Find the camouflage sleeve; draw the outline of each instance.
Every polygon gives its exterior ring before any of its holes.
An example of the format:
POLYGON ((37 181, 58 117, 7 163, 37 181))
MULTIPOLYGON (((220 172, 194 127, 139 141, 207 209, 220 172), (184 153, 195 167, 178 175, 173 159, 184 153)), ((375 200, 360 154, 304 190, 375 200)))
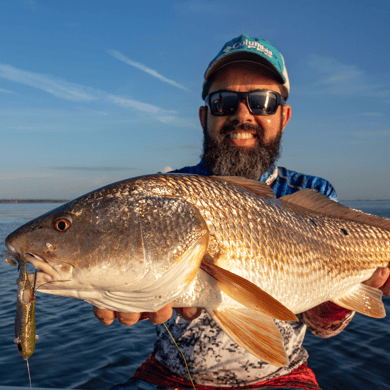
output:
POLYGON ((312 333, 317 336, 323 338, 329 338, 338 334, 345 329, 352 319, 355 313, 354 311, 345 309, 329 301, 328 301, 313 308, 303 313, 303 319, 306 324, 312 333))

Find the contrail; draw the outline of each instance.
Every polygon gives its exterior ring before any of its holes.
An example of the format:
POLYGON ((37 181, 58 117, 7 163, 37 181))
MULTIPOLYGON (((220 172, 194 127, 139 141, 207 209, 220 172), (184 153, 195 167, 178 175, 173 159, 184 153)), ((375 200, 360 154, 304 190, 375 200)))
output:
POLYGON ((114 50, 108 50, 108 53, 120 60, 131 66, 135 67, 149 74, 154 77, 158 78, 162 81, 184 90, 189 91, 187 88, 180 84, 163 76, 156 71, 147 67, 147 66, 129 59, 118 51, 114 50))

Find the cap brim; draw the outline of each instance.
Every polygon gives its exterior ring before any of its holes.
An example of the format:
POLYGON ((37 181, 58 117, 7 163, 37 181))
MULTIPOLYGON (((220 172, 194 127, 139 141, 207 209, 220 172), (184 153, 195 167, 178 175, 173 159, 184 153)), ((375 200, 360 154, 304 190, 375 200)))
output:
POLYGON ((207 71, 205 75, 205 79, 207 80, 215 73, 225 66, 232 63, 243 62, 249 62, 258 64, 266 68, 272 72, 276 77, 277 81, 278 81, 284 85, 285 81, 276 68, 268 61, 259 55, 254 53, 246 52, 235 52, 227 54, 216 61, 207 71))

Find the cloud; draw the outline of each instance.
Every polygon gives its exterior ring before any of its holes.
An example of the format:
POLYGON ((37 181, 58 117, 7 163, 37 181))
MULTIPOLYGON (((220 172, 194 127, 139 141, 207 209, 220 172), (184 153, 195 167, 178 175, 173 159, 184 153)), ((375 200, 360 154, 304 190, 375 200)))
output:
MULTIPOLYGON (((177 126, 185 126, 194 127, 191 119, 181 118, 178 112, 173 110, 167 110, 151 104, 138 101, 124 97, 118 96, 93 88, 68 82, 60 78, 57 78, 50 75, 35 73, 20 69, 7 64, 0 64, 0 76, 9 80, 36 88, 40 89, 57 97, 68 100, 86 102, 99 100, 111 103, 126 109, 131 108, 142 112, 146 112, 153 115, 154 119, 166 124, 177 126)), ((9 91, 0 89, 0 92, 13 92, 9 91)))
POLYGON ((106 166, 95 167, 87 166, 63 166, 61 167, 49 167, 46 169, 57 170, 78 171, 96 171, 100 172, 101 171, 123 171, 132 170, 136 170, 139 168, 130 167, 126 167, 106 166))
POLYGON ((17 173, 0 173, 0 180, 13 180, 31 178, 43 178, 50 177, 53 175, 52 174, 40 172, 27 172, 19 173, 15 172, 17 173))
POLYGON ((165 110, 159 114, 156 118, 156 119, 165 124, 175 126, 180 126, 188 128, 199 129, 199 121, 188 118, 181 118, 176 115, 171 115, 170 111, 165 110))
POLYGON ((329 57, 315 55, 311 55, 308 62, 309 66, 319 75, 316 85, 321 87, 321 91, 316 88, 317 92, 321 93, 325 92, 336 95, 370 95, 376 92, 381 86, 380 84, 374 84, 369 81, 367 76, 364 71, 360 70, 357 66, 345 64, 333 58, 329 57))
POLYGON ((143 111, 151 113, 156 113, 160 111, 160 108, 156 106, 149 104, 123 98, 109 94, 106 99, 113 103, 122 107, 126 108, 130 107, 135 108, 140 111, 143 111))
POLYGON ((124 62, 129 65, 139 69, 164 82, 186 91, 189 91, 186 87, 172 80, 165 77, 154 70, 149 68, 141 63, 133 61, 122 54, 118 51, 114 50, 108 50, 108 53, 112 55, 114 57, 124 62))
POLYGON ((0 89, 0 93, 6 93, 15 94, 15 92, 1 88, 0 89))
POLYGON ((40 74, 31 72, 16 68, 10 65, 4 64, 0 64, 0 77, 2 77, 15 82, 25 84, 45 91, 57 97, 69 100, 77 101, 94 100, 98 98, 92 89, 71 83, 68 82, 59 78, 55 78, 49 75, 40 74))

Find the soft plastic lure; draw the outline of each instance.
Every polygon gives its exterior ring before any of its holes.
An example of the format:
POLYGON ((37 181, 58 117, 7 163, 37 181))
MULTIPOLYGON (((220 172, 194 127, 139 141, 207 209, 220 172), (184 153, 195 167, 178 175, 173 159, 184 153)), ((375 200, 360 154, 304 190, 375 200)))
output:
POLYGON ((35 334, 36 327, 35 322, 35 311, 36 301, 34 287, 32 287, 28 279, 26 263, 25 261, 17 259, 16 261, 11 257, 9 252, 4 254, 4 260, 9 264, 14 265, 19 264, 19 276, 17 282, 18 287, 17 294, 17 304, 15 322, 15 342, 17 346, 19 354, 26 360, 32 355, 35 349, 35 342, 40 337, 35 334))

